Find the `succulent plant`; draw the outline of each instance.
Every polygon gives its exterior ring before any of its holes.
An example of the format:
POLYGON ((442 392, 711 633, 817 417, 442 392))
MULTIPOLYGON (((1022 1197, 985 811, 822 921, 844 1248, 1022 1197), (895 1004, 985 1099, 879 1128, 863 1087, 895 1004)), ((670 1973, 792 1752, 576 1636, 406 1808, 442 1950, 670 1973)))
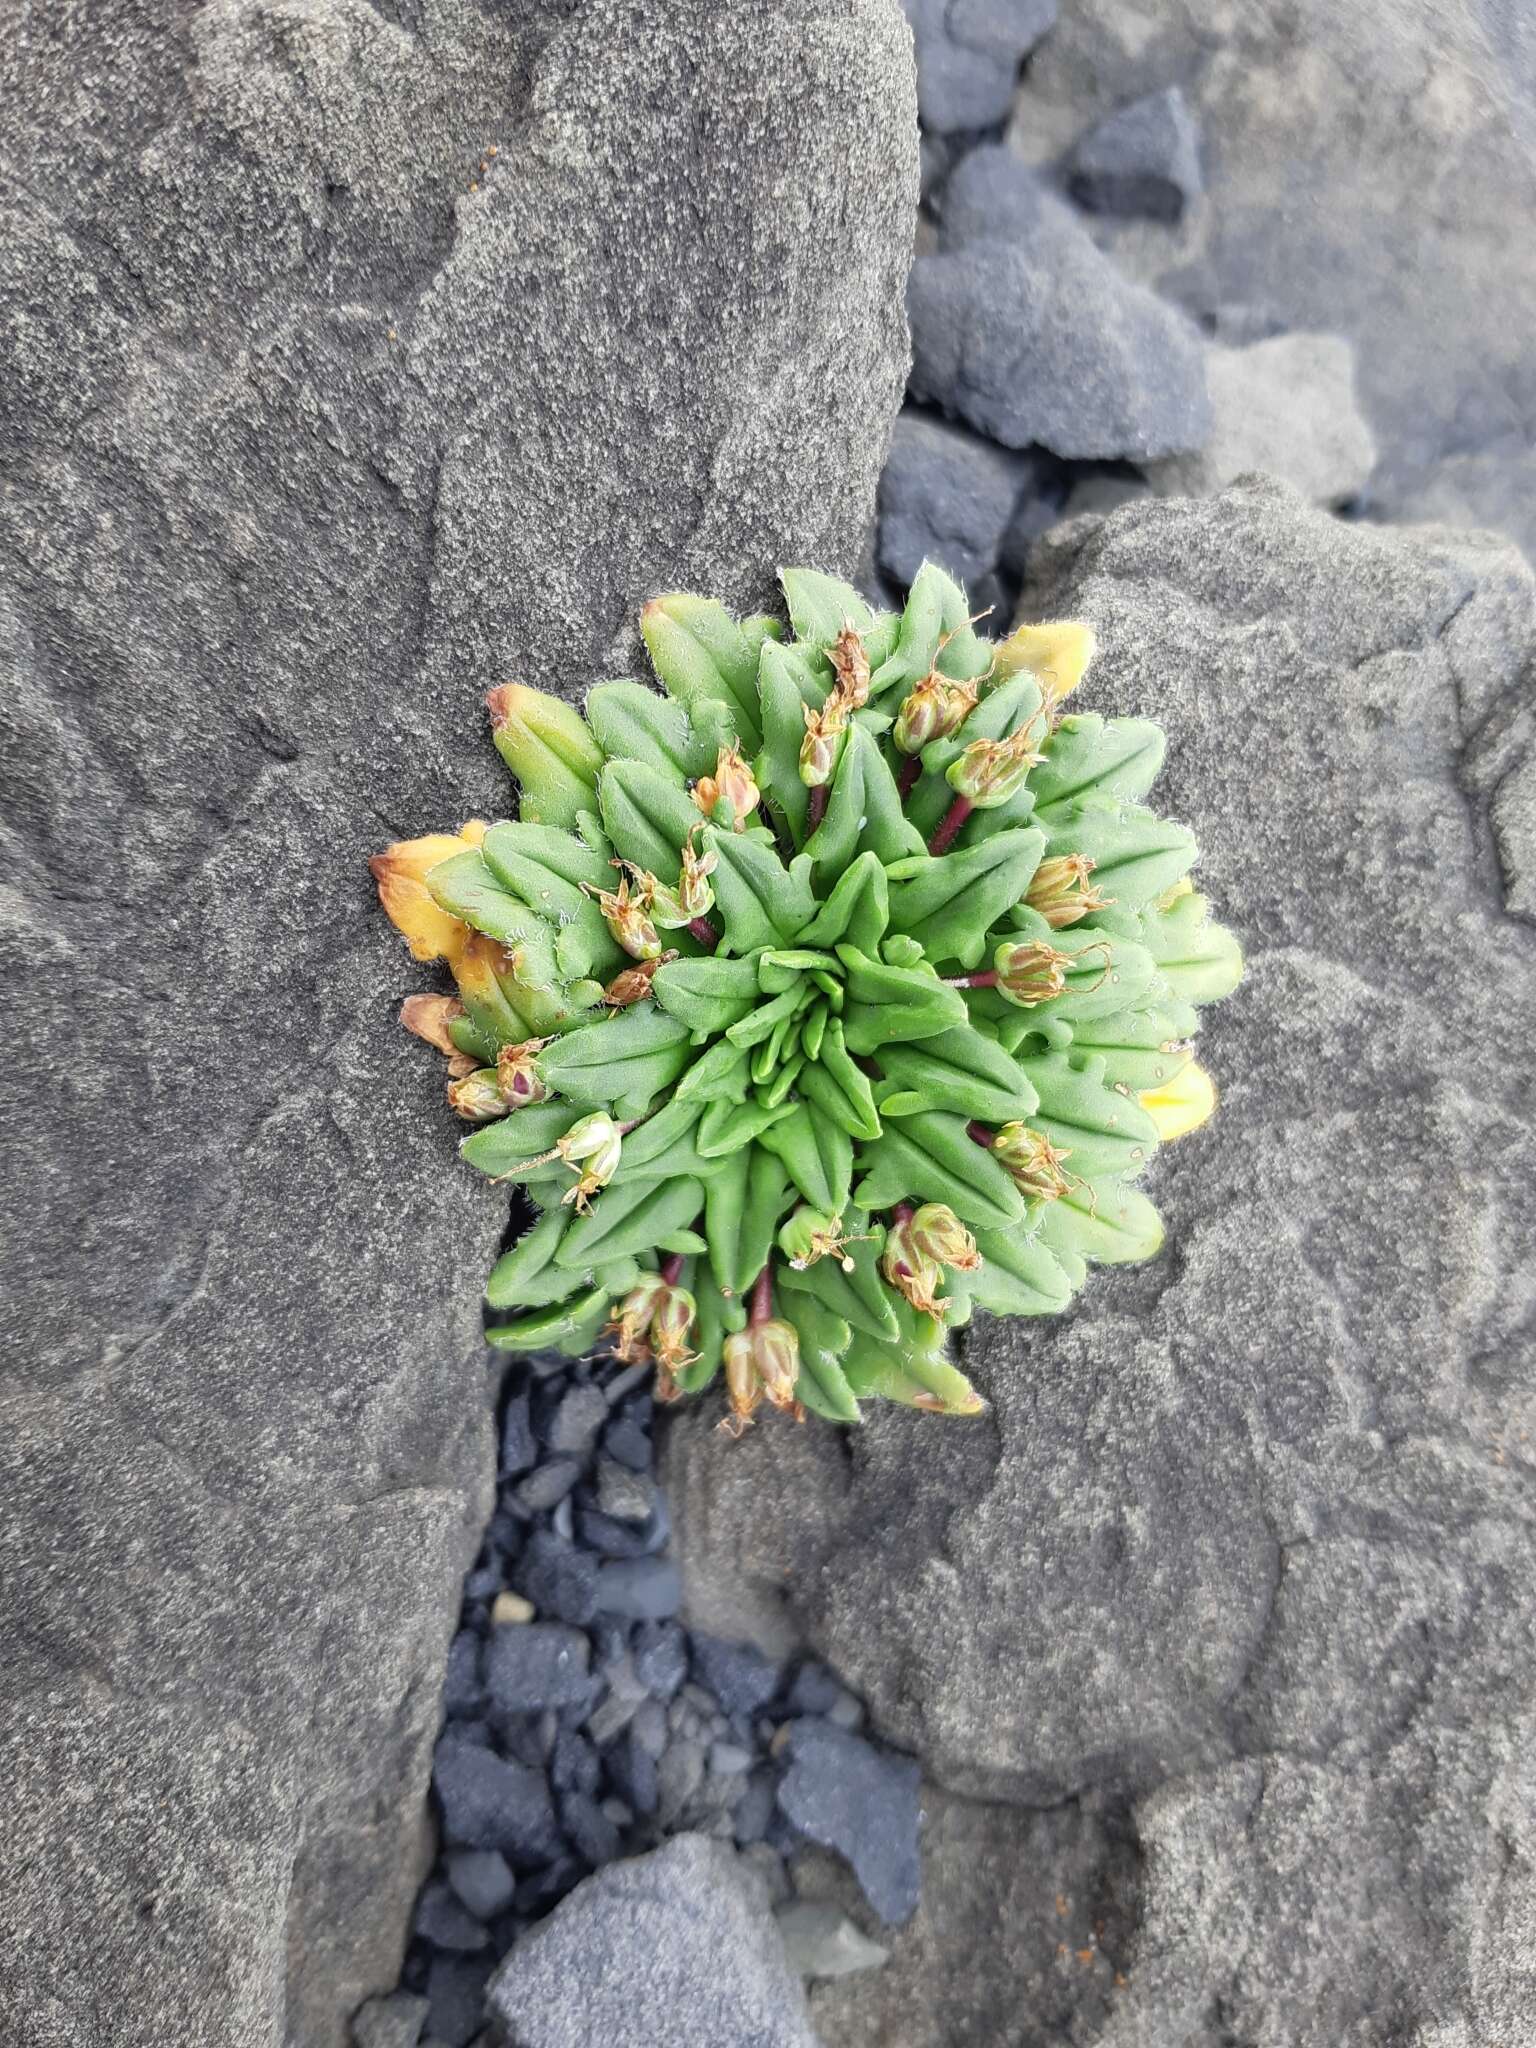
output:
POLYGON ((459 993, 412 997, 402 1021, 449 1056, 451 1106, 476 1127, 460 1148, 471 1166, 526 1191, 537 1217, 496 1264, 487 1287, 493 1345, 578 1353, 607 1335, 621 1358, 653 1362, 660 1397, 696 1392, 723 1374, 733 1430, 761 1404, 853 1422, 866 1395, 953 1415, 982 1407, 947 1342, 976 1308, 1023 1317, 1062 1311, 1092 1265, 1148 1258, 1162 1242, 1157 1212, 1135 1184, 1159 1144, 1203 1122, 1215 1092, 1190 1051, 1199 1006, 1231 991, 1242 969, 1238 947, 1188 884, 1194 837, 1142 805, 1163 760, 1164 735, 1147 720, 1062 713, 1094 650, 1085 623, 1028 624, 995 644, 977 633, 960 586, 928 564, 899 614, 872 611, 850 587, 809 569, 782 572, 792 638, 768 616, 736 621, 716 601, 679 593, 649 603, 640 626, 662 690, 629 679, 598 684, 584 710, 515 684, 490 695, 495 743, 522 789, 518 820, 396 844, 372 863, 385 907, 419 959, 446 961, 459 993))

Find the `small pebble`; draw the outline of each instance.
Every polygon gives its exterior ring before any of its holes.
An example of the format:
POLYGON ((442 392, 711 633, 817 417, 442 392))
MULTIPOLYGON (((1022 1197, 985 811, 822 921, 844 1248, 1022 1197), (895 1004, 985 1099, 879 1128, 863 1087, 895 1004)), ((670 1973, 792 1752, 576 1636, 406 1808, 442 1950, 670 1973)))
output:
POLYGON ((487 1931, 479 1919, 469 1911, 445 1881, 434 1878, 425 1886, 418 1899, 413 1920, 414 1932, 440 1950, 458 1953, 473 1952, 484 1947, 488 1940, 487 1931))
POLYGON ((527 1471, 534 1465, 537 1455, 537 1446, 530 1419, 530 1397, 525 1390, 509 1399, 503 1417, 501 1443, 501 1470, 504 1475, 516 1475, 527 1471))
POLYGON ((571 1491, 582 1471, 582 1461, 576 1457, 556 1457, 548 1460, 520 1481, 509 1498, 530 1513, 553 1508, 571 1491))
POLYGON ((492 1920, 511 1904, 516 1886, 505 1857, 493 1850, 460 1850, 449 1853, 445 1860, 447 1882, 467 1910, 483 1921, 492 1920))
POLYGON ((711 1744, 708 1754, 708 1762, 710 1771, 722 1777, 748 1772, 754 1760, 750 1751, 719 1740, 711 1744))
POLYGON ((610 1423, 603 1436, 603 1448, 607 1457, 634 1472, 650 1474, 654 1453, 650 1436, 631 1414, 619 1415, 610 1423))
POLYGON ((515 1592, 503 1591, 497 1595, 491 1606, 490 1617, 492 1624, 496 1626, 527 1623, 533 1620, 537 1611, 532 1601, 515 1592))
POLYGON ((599 1457, 597 1468, 597 1506, 602 1514, 623 1522, 642 1524, 650 1521, 656 1490, 648 1471, 636 1471, 610 1457, 599 1457))
POLYGON ((729 1712, 753 1712, 765 1706, 779 1688, 779 1669, 753 1645, 729 1642, 697 1632, 692 1639, 691 1667, 694 1679, 711 1695, 710 1706, 717 1700, 729 1712))
POLYGON ((552 1452, 584 1457, 590 1452, 600 1430, 608 1420, 608 1404, 601 1390, 592 1385, 575 1384, 569 1387, 560 1398, 542 1430, 544 1441, 552 1452))
POLYGON ((493 1634, 487 1645, 484 1663, 485 1688, 496 1707, 507 1713, 525 1713, 548 1707, 562 1707, 587 1699, 594 1685, 589 1670, 590 1647, 584 1634, 567 1624, 539 1622, 493 1634))
POLYGON ((666 1711, 659 1700, 649 1699, 638 1708, 631 1724, 631 1738, 653 1758, 659 1758, 665 1749, 670 1735, 666 1711))

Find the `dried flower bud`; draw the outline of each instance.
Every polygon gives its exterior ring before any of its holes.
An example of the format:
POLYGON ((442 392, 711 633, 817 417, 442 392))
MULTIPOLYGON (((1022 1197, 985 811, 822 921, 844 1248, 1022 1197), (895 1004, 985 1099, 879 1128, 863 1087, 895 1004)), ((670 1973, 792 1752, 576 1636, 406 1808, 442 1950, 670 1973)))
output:
POLYGON ((722 1427, 730 1434, 740 1436, 749 1424, 762 1397, 763 1387, 756 1368, 754 1334, 750 1329, 727 1334, 722 1345, 723 1368, 730 1413, 722 1427))
POLYGON ((660 952, 657 957, 640 962, 636 966, 622 971, 609 982, 603 990, 603 1001, 611 1007, 622 1008, 651 996, 653 979, 658 968, 679 957, 673 948, 660 952))
POLYGON ((1031 880, 1025 899, 1028 906, 1038 912, 1054 930, 1072 925, 1089 912, 1105 907, 1111 900, 1090 886, 1089 879, 1096 863, 1091 858, 1081 854, 1071 854, 1043 860, 1031 880))
POLYGON ((652 1356, 647 1338, 656 1304, 665 1291, 665 1284, 658 1273, 644 1274, 636 1284, 618 1303, 604 1332, 612 1340, 614 1354, 621 1363, 644 1363, 652 1356))
POLYGON ((792 1322, 774 1318, 758 1324, 753 1328, 755 1364, 767 1399, 774 1407, 787 1411, 796 1408, 795 1391, 800 1369, 798 1331, 792 1322))
POLYGON ((958 730, 979 701, 975 682, 953 680, 935 669, 917 683, 902 703, 891 736, 896 748, 905 755, 915 755, 931 742, 949 736, 958 730))
POLYGON ((620 1163, 622 1136, 619 1126, 606 1114, 594 1113, 581 1119, 557 1141, 555 1149, 561 1159, 577 1173, 577 1181, 562 1197, 562 1205, 574 1203, 579 1211, 586 1211, 592 1197, 611 1181, 620 1163))
POLYGON ((634 868, 638 886, 632 894, 628 876, 621 876, 617 891, 607 892, 583 883, 584 891, 595 899, 616 942, 635 959, 654 960, 661 951, 661 942, 649 913, 651 894, 655 886, 654 878, 634 868))
POLYGON ((845 722, 829 715, 828 706, 817 712, 807 705, 804 709, 806 729, 799 756, 799 777, 807 787, 816 788, 830 783, 838 765, 844 742, 845 722))
POLYGON ((447 1087, 448 1100, 455 1113, 467 1121, 478 1123, 489 1122, 507 1114, 508 1108, 499 1088, 496 1068, 478 1067, 462 1078, 450 1080, 447 1087))
POLYGON ((551 1042, 547 1037, 504 1046, 499 1050, 496 1069, 498 1085, 508 1109, 518 1108, 547 1099, 551 1091, 539 1075, 534 1064, 536 1054, 551 1042))
POLYGON ((682 928, 707 915, 716 900, 708 878, 718 865, 719 854, 712 850, 701 855, 696 849, 691 831, 680 852, 681 867, 679 881, 674 891, 652 877, 646 876, 650 891, 651 914, 655 924, 664 929, 682 928))
POLYGON ((399 1013, 399 1020, 403 1028, 451 1058, 459 1056, 458 1049, 449 1029, 450 1023, 466 1014, 464 1006, 457 998, 441 995, 417 995, 406 998, 399 1013))
POLYGON ((675 1398, 677 1393, 675 1374, 696 1360, 697 1354, 687 1347, 697 1316, 697 1305, 694 1297, 688 1290, 672 1285, 664 1285, 656 1300, 650 1323, 650 1340, 657 1371, 656 1395, 663 1399, 675 1398))
POLYGON ((1011 1122, 999 1128, 992 1142, 992 1154, 1007 1171, 1022 1193, 1031 1200, 1048 1201, 1057 1199, 1066 1192, 1069 1180, 1062 1167, 1070 1152, 1056 1148, 1045 1134, 1021 1122, 1011 1122))
POLYGON ((848 712, 862 708, 867 702, 870 694, 871 672, 869 659, 861 638, 850 622, 845 624, 835 640, 824 650, 833 667, 836 679, 834 689, 848 712))
POLYGON ((981 1266, 981 1259, 974 1239, 951 1208, 944 1204, 926 1203, 917 1208, 910 1222, 911 1244, 920 1255, 958 1271, 975 1271, 981 1266))
POLYGON ((835 1217, 802 1203, 794 1211, 778 1232, 779 1247, 795 1270, 803 1270, 824 1257, 835 1257, 845 1271, 852 1271, 854 1262, 843 1249, 849 1241, 841 1232, 841 1216, 835 1217))
POLYGON ((920 1312, 939 1316, 948 1305, 936 1292, 943 1282, 942 1269, 933 1259, 922 1252, 915 1242, 912 1218, 902 1218, 888 1227, 880 1264, 884 1278, 920 1312))
POLYGON ((994 952, 993 961, 999 993, 1021 1007, 1033 1007, 1062 993, 1065 987, 1065 969, 1071 958, 1042 940, 1001 943, 994 952))
POLYGON ((760 790, 736 742, 719 749, 714 775, 699 778, 693 789, 693 800, 707 820, 715 818, 718 806, 724 803, 734 830, 740 831, 759 803, 760 790))
POLYGON ((1006 802, 1022 788, 1032 767, 1045 758, 1034 748, 1035 734, 1032 721, 1001 742, 982 738, 971 742, 946 771, 949 785, 976 808, 994 808, 1006 802))

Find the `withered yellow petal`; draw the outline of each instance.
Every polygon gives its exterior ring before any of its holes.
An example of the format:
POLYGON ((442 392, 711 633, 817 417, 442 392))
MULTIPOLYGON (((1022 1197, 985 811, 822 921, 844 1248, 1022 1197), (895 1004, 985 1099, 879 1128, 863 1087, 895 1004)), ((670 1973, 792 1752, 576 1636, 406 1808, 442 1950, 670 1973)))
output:
POLYGON ((1091 624, 1069 620, 1022 625, 996 648, 994 672, 1003 678, 1027 669, 1040 683, 1043 697, 1048 708, 1059 704, 1077 687, 1096 649, 1096 636, 1091 624))
POLYGON ((369 861, 384 910, 407 941, 412 955, 419 960, 455 959, 468 935, 468 927, 438 906, 426 888, 425 878, 433 867, 478 845, 486 828, 478 821, 470 821, 459 834, 429 834, 416 839, 397 842, 369 861))
POLYGON ((1191 1060, 1176 1076, 1155 1088, 1142 1092, 1138 1098, 1141 1105, 1152 1117, 1161 1141, 1170 1142, 1198 1128, 1207 1121, 1216 1106, 1216 1091, 1211 1076, 1197 1061, 1191 1060))

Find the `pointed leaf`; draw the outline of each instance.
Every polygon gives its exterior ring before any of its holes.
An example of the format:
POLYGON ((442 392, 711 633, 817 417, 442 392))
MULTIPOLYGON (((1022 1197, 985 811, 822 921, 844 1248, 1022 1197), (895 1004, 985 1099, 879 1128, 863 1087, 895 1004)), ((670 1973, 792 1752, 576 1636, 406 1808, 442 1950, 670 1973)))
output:
POLYGON ((802 946, 831 946, 844 940, 872 957, 885 934, 889 916, 889 891, 883 864, 874 852, 866 851, 850 864, 840 876, 824 904, 798 937, 802 946))
POLYGON ((905 815, 894 778, 877 741, 856 722, 850 726, 821 824, 806 842, 804 852, 815 864, 821 884, 841 875, 861 851, 872 851, 883 864, 924 850, 924 838, 905 815))
POLYGON ((1057 1053, 1020 1062, 1039 1096, 1039 1107, 1027 1120, 1068 1155, 1068 1173, 1092 1181, 1133 1177, 1145 1168, 1158 1146, 1157 1128, 1150 1114, 1130 1095, 1106 1085, 1102 1064, 1091 1057, 1082 1061, 1057 1053))
POLYGON ((1071 1303, 1073 1288, 1061 1264, 1038 1235, 1027 1235, 1022 1231, 981 1231, 975 1240, 983 1262, 979 1272, 964 1277, 971 1299, 976 1305, 1001 1315, 1038 1315, 1059 1313, 1071 1303))
POLYGON ((1242 977, 1243 963, 1241 948, 1233 933, 1210 918, 1208 900, 1197 892, 1188 892, 1166 908, 1146 915, 1143 921, 1144 938, 1162 984, 1180 1001, 1201 1005, 1215 1001, 1232 992, 1242 977))
POLYGON ((930 1112, 887 1123, 880 1138, 861 1150, 861 1163, 868 1172, 854 1193, 858 1207, 882 1211, 901 1201, 947 1203, 971 1229, 1010 1228, 1024 1216, 1024 1201, 1009 1175, 991 1154, 968 1135, 964 1118, 930 1112))
POLYGON ((1187 1040, 1195 1024, 1195 1011, 1184 1006, 1171 1004, 1118 1012, 1072 1024, 1073 1050, 1103 1058, 1106 1081, 1136 1094, 1171 1083, 1194 1056, 1187 1040))
POLYGON ((783 1303, 781 1312, 788 1314, 799 1334, 800 1370, 795 1392, 806 1407, 832 1421, 852 1424, 861 1420, 858 1407, 839 1363, 851 1340, 850 1326, 813 1296, 801 1295, 783 1303))
POLYGON ((891 894, 892 926, 916 939, 935 966, 955 959, 965 969, 975 968, 984 956, 988 930, 1023 898, 1045 849, 1044 835, 1032 830, 1013 830, 931 860, 910 879, 895 884, 891 894))
POLYGON ((612 1184, 595 1198, 588 1213, 575 1218, 557 1254, 557 1263, 577 1268, 590 1263, 606 1264, 620 1258, 650 1252, 669 1231, 688 1227, 704 1208, 704 1188, 696 1178, 680 1177, 612 1184))
POLYGON ((651 984, 659 1007, 695 1032, 717 1035, 758 1008, 760 997, 756 957, 738 958, 716 954, 668 962, 657 969, 651 984))
POLYGON ((779 576, 794 633, 799 640, 817 648, 830 645, 849 623, 862 635, 873 623, 870 608, 850 585, 816 570, 804 568, 781 568, 779 576))
POLYGON ((1154 901, 1184 876, 1196 858, 1196 843, 1189 828, 1139 807, 1110 805, 1096 801, 1069 805, 1054 814, 1048 833, 1048 855, 1084 854, 1094 862, 1092 885, 1121 910, 1136 909, 1154 901))
POLYGON ((518 1181, 528 1185, 540 1180, 570 1183, 571 1170, 557 1159, 537 1168, 526 1164, 550 1151, 582 1113, 572 1103, 552 1101, 521 1108, 502 1120, 484 1125, 460 1143, 460 1157, 493 1179, 518 1181))
POLYGON ((1106 719, 1095 713, 1064 717, 1042 749, 1046 759, 1032 771, 1029 780, 1038 819, 1048 825, 1066 816, 1072 804, 1092 796, 1134 803, 1149 792, 1161 768, 1166 750, 1166 736, 1152 721, 1122 717, 1106 719))
POLYGON ((847 1133, 824 1118, 813 1118, 807 1106, 801 1103, 785 1118, 764 1132, 759 1144, 776 1155, 803 1196, 813 1206, 833 1215, 840 1215, 848 1203, 853 1163, 853 1142, 847 1133))
POLYGON ((677 883, 681 866, 681 848, 691 829, 702 824, 701 813, 688 795, 672 781, 641 761, 610 761, 598 779, 598 795, 604 825, 619 854, 671 887, 677 883))
POLYGON ((882 1079, 875 1097, 882 1116, 909 1116, 932 1108, 994 1125, 1028 1117, 1036 1106, 1036 1093, 1022 1067, 996 1043, 967 1024, 914 1044, 887 1047, 880 1056, 882 1079))
POLYGON ((608 1319, 612 1296, 609 1288, 603 1284, 563 1304, 508 1322, 486 1327, 486 1343, 500 1350, 526 1354, 555 1348, 570 1356, 581 1356, 593 1346, 608 1319))
POLYGON ((552 965, 554 933, 534 909, 502 886, 479 849, 458 854, 429 870, 425 885, 440 908, 507 946, 531 939, 542 939, 550 949, 549 957, 552 965))
POLYGON ((713 770, 718 751, 701 737, 682 703, 634 681, 626 679, 600 684, 589 693, 585 713, 597 740, 607 758, 638 760, 679 785, 713 770))
POLYGON ((492 717, 494 745, 521 785, 521 815, 525 820, 571 829, 581 809, 590 809, 603 756, 594 737, 574 708, 549 694, 513 683, 494 690, 488 700, 492 717))
POLYGON ((689 1029, 682 1021, 648 1005, 640 1005, 562 1036, 536 1057, 536 1068, 546 1085, 572 1102, 588 1106, 612 1106, 619 1117, 641 1116, 657 1094, 678 1078, 690 1060, 689 1029))
POLYGON ((691 709, 700 698, 726 704, 743 747, 754 754, 762 744, 756 681, 758 651, 718 602, 686 593, 675 593, 649 602, 642 612, 641 631, 657 673, 670 694, 691 709))
POLYGON ((791 1112, 788 1103, 773 1105, 754 1100, 738 1104, 718 1100, 708 1103, 699 1129, 698 1148, 705 1161, 712 1161, 736 1151, 749 1144, 767 1128, 791 1112))
POLYGON ((816 909, 806 866, 797 859, 788 870, 771 847, 749 836, 710 826, 703 835, 704 846, 718 855, 718 865, 712 877, 720 923, 732 951, 740 954, 793 939, 816 909))
POLYGON ((1109 1264, 1142 1261, 1156 1254, 1165 1238, 1162 1223, 1152 1203, 1137 1188, 1117 1181, 1070 1187, 1065 1195, 1046 1205, 1039 1230, 1042 1241, 1066 1261, 1067 1253, 1090 1263, 1109 1264))

